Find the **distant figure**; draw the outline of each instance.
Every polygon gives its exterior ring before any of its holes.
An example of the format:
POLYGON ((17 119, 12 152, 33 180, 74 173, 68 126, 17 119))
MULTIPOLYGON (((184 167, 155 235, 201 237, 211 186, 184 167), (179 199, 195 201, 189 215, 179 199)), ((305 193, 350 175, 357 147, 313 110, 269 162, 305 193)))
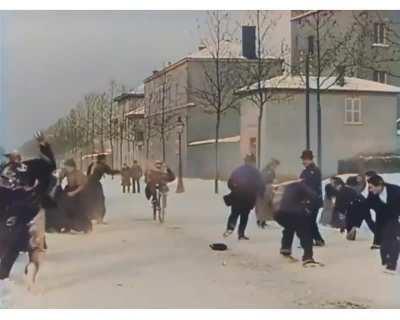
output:
POLYGON ((261 173, 265 187, 265 191, 263 195, 262 195, 257 198, 255 210, 257 219, 257 225, 263 229, 267 226, 266 221, 273 219, 272 207, 273 191, 273 184, 276 179, 276 170, 280 163, 278 159, 272 159, 262 171, 261 173))
POLYGON ((227 228, 223 236, 226 237, 233 233, 237 223, 238 218, 240 217, 240 221, 238 231, 238 236, 239 240, 250 240, 245 234, 245 232, 247 225, 249 213, 255 206, 257 198, 265 193, 265 186, 261 174, 253 165, 250 158, 246 156, 245 160, 245 164, 239 167, 233 171, 228 181, 228 186, 232 193, 224 197, 225 203, 231 206, 231 213, 228 219, 227 228))
POLYGON ((89 212, 91 219, 95 220, 99 223, 104 223, 104 217, 106 212, 105 203, 105 198, 103 188, 101 182, 101 178, 106 174, 113 175, 119 173, 120 171, 111 169, 106 162, 106 156, 102 154, 97 156, 96 162, 91 163, 88 168, 87 172, 88 180, 86 194, 88 198, 87 200, 88 202, 89 212))
POLYGON ((131 170, 127 164, 125 162, 121 170, 121 180, 122 192, 125 193, 127 192, 130 193, 131 181, 131 170))
POLYGON ((396 185, 386 183, 381 176, 375 175, 368 179, 369 189, 373 196, 370 201, 378 217, 379 215, 382 229, 382 234, 380 252, 382 265, 386 268, 385 272, 394 274, 396 273, 397 263, 399 257, 400 247, 400 187, 396 185))
POLYGON ((306 202, 311 200, 316 202, 317 196, 313 190, 306 185, 304 181, 291 183, 285 186, 280 202, 276 209, 274 216, 276 221, 283 227, 280 253, 286 257, 291 257, 292 251, 292 245, 295 232, 299 239, 304 252, 302 260, 304 266, 312 265, 316 264, 313 258, 313 251, 312 220, 313 218, 310 209, 306 202))
POLYGON ((136 192, 140 193, 140 180, 143 174, 143 171, 137 160, 134 160, 131 169, 131 173, 130 173, 132 181, 132 193, 136 193, 136 192))
POLYGON ((304 181, 305 185, 309 187, 316 195, 316 197, 307 201, 311 215, 312 231, 313 235, 314 245, 319 246, 324 246, 325 242, 320 233, 317 222, 317 218, 319 211, 323 204, 322 197, 322 179, 320 170, 315 164, 313 160, 314 156, 312 150, 304 150, 301 156, 302 161, 305 168, 301 173, 300 178, 304 181))

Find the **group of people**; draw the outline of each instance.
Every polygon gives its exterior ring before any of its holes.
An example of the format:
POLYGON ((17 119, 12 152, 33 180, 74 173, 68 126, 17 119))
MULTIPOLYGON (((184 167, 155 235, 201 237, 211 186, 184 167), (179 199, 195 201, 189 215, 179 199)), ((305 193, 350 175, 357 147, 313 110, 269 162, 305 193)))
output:
MULTIPOLYGON (((98 154, 95 160, 89 165, 85 174, 78 168, 74 159, 68 159, 63 162, 61 170, 57 170, 56 161, 51 147, 41 132, 36 132, 36 138, 39 148, 39 157, 29 160, 23 160, 21 155, 17 151, 6 154, 7 162, 0 166, 0 280, 8 278, 12 268, 20 252, 27 252, 30 259, 25 271, 31 287, 34 283, 42 260, 43 254, 47 248, 45 232, 56 232, 67 233, 72 231, 88 233, 92 231, 92 225, 93 221, 103 225, 106 212, 104 191, 101 180, 104 175, 112 175, 121 174, 121 182, 124 192, 130 192, 130 186, 133 186, 132 192, 140 192, 140 179, 143 175, 142 169, 136 160, 131 168, 126 165, 120 170, 114 170, 108 165, 104 154, 98 154)), ((153 201, 158 187, 165 192, 169 189, 167 184, 175 179, 175 175, 169 167, 162 161, 155 161, 153 165, 148 168, 144 174, 146 183, 145 192, 148 199, 153 201)))
POLYGON ((140 179, 141 179, 143 175, 143 171, 141 166, 140 165, 137 160, 133 160, 133 164, 131 167, 126 164, 128 163, 124 163, 121 170, 121 180, 122 192, 125 193, 130 193, 131 191, 131 185, 132 187, 132 193, 140 193, 141 191, 140 179))
MULTIPOLYGON (((292 258, 292 244, 296 233, 304 252, 302 260, 304 266, 318 265, 313 256, 313 246, 324 246, 325 242, 318 227, 317 218, 322 209, 320 223, 339 229, 346 234, 347 240, 355 240, 358 227, 359 229, 364 220, 375 237, 371 249, 380 249, 382 263, 385 267, 386 272, 395 272, 400 250, 400 187, 386 182, 376 172, 370 171, 363 174, 349 177, 345 183, 339 176, 331 177, 325 188, 325 198, 323 198, 321 172, 314 162, 312 150, 305 150, 300 157, 304 166, 298 180, 277 184, 276 171, 281 162, 274 158, 261 172, 256 168, 253 157, 246 157, 245 164, 234 170, 228 181, 228 186, 231 192, 224 196, 225 204, 231 208, 224 237, 233 234, 239 219, 238 236, 239 240, 249 240, 246 234, 246 229, 250 212, 255 208, 258 227, 265 228, 268 220, 274 220, 283 227, 280 252, 282 256, 292 258), (371 215, 371 210, 375 211, 375 221, 371 215)), ((36 138, 39 148, 39 157, 23 161, 19 153, 13 152, 6 155, 8 161, 0 167, 0 280, 8 278, 12 267, 21 251, 28 253, 29 261, 25 271, 29 277, 31 283, 34 283, 41 261, 42 255, 46 249, 45 231, 69 232, 73 230, 87 233, 92 230, 92 220, 103 224, 106 211, 104 191, 101 180, 104 175, 121 174, 122 192, 130 192, 130 186, 133 186, 132 192, 140 191, 140 178, 144 175, 146 184, 145 193, 148 200, 154 202, 157 188, 163 192, 168 191, 168 184, 175 179, 175 173, 162 161, 155 161, 153 166, 149 166, 144 174, 136 160, 131 167, 124 165, 121 171, 112 169, 107 163, 105 155, 99 154, 96 160, 90 164, 85 175, 77 166, 73 159, 68 159, 63 163, 63 167, 56 176, 56 161, 52 150, 42 133, 38 132, 36 138)))
POLYGON ((339 176, 331 177, 329 182, 325 187, 325 199, 322 190, 322 178, 320 170, 314 162, 314 157, 311 150, 304 150, 300 157, 304 168, 297 180, 277 184, 276 177, 276 170, 280 162, 274 158, 260 173, 251 157, 245 157, 245 164, 234 170, 228 181, 228 187, 231 192, 224 196, 225 204, 231 207, 224 238, 233 233, 239 218, 238 236, 239 240, 249 240, 245 233, 249 214, 255 208, 258 227, 265 228, 268 220, 274 220, 283 227, 280 252, 285 257, 292 258, 292 243, 296 233, 304 251, 302 260, 304 266, 320 265, 313 257, 313 246, 325 246, 325 241, 320 232, 317 219, 321 212, 320 224, 332 226, 345 233, 348 240, 355 240, 358 228, 365 222, 374 235, 371 249, 380 249, 382 265, 387 273, 395 273, 400 250, 400 187, 386 182, 375 171, 369 171, 361 175, 350 176, 345 183, 339 176), (372 219, 371 210, 375 211, 375 220, 372 219))
POLYGON ((11 270, 20 252, 28 252, 29 262, 25 269, 30 285, 34 283, 41 263, 43 254, 47 246, 45 239, 45 211, 55 206, 52 197, 56 183, 52 174, 56 167, 53 151, 41 133, 37 132, 36 137, 39 147, 39 157, 23 161, 19 153, 13 152, 6 155, 8 161, 0 167, 0 280, 8 278, 11 270))
POLYGON ((101 183, 101 179, 105 174, 112 175, 118 174, 120 171, 111 169, 107 163, 105 154, 99 154, 96 160, 89 165, 86 175, 78 168, 73 158, 64 161, 62 169, 59 172, 57 178, 57 186, 55 194, 55 206, 46 212, 46 231, 66 232, 75 231, 88 233, 92 231, 92 220, 100 224, 105 224, 104 219, 106 211, 104 191, 101 183), (63 188, 64 182, 66 182, 63 188))
POLYGON ((47 248, 45 236, 46 231, 68 232, 73 230, 87 232, 92 231, 92 220, 97 220, 98 223, 104 223, 105 209, 105 201, 103 189, 100 181, 104 174, 114 175, 120 172, 107 166, 105 155, 100 154, 94 162, 90 164, 86 175, 78 169, 74 160, 70 159, 64 161, 63 168, 57 173, 56 161, 51 147, 41 132, 37 132, 36 137, 39 147, 39 156, 29 160, 23 160, 21 155, 17 151, 6 154, 7 162, 1 165, 0 170, 0 280, 8 278, 12 268, 20 252, 28 252, 29 262, 25 270, 30 286, 34 284, 42 259, 43 254, 47 248))

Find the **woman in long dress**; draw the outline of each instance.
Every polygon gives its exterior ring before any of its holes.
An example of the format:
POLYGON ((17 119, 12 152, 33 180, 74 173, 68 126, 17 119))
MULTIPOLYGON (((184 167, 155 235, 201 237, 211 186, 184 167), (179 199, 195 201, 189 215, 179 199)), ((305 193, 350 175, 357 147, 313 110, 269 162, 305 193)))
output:
POLYGON ((278 159, 272 159, 262 171, 262 175, 265 186, 265 190, 264 195, 257 198, 255 210, 257 219, 257 224, 260 228, 264 229, 267 225, 266 221, 273 220, 273 209, 272 205, 273 193, 273 184, 276 178, 276 170, 280 163, 278 159))
POLYGON ((64 164, 65 168, 60 175, 60 183, 65 177, 67 180, 67 184, 63 191, 63 195, 61 203, 62 208, 64 211, 67 219, 66 231, 74 230, 79 232, 82 231, 86 233, 90 232, 92 229, 92 225, 89 218, 87 204, 84 190, 87 184, 87 178, 76 166, 74 159, 67 159, 64 164))
POLYGON ((86 200, 88 204, 89 215, 92 220, 96 220, 100 224, 104 224, 104 219, 106 212, 104 191, 101 182, 101 178, 106 174, 113 175, 121 172, 118 170, 113 170, 106 162, 106 156, 102 154, 97 156, 97 161, 89 165, 87 172, 88 182, 85 191, 86 200))
POLYGON ((332 226, 334 216, 335 198, 336 191, 333 185, 333 177, 331 177, 330 181, 325 187, 325 199, 324 197, 323 207, 320 218, 319 223, 326 226, 332 226))

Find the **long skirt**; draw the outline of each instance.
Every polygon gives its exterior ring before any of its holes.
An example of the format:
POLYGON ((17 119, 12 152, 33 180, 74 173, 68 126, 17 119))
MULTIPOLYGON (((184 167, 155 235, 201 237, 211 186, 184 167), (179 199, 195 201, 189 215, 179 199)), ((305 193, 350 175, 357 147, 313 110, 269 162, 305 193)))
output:
POLYGON ((264 196, 261 196, 257 197, 255 209, 256 216, 258 221, 263 222, 267 221, 268 220, 273 220, 273 208, 272 204, 273 196, 273 190, 272 185, 268 184, 263 195, 264 196))
POLYGON ((330 226, 332 223, 332 219, 334 208, 334 202, 330 199, 326 198, 324 201, 323 207, 320 218, 319 223, 326 226, 330 226))
POLYGON ((78 194, 70 198, 67 193, 73 191, 73 189, 67 186, 63 193, 62 207, 65 213, 67 220, 67 229, 69 230, 82 231, 87 232, 91 231, 92 227, 89 215, 88 207, 85 193, 82 191, 78 194))
POLYGON ((91 220, 102 221, 104 217, 106 212, 105 203, 105 198, 102 185, 99 181, 89 181, 83 193, 84 198, 85 196, 85 201, 87 205, 88 215, 91 220))
POLYGON ((60 186, 56 190, 54 199, 56 204, 57 205, 46 210, 46 232, 59 232, 63 229, 67 229, 69 224, 69 220, 65 211, 65 207, 63 206, 64 198, 64 192, 60 186))

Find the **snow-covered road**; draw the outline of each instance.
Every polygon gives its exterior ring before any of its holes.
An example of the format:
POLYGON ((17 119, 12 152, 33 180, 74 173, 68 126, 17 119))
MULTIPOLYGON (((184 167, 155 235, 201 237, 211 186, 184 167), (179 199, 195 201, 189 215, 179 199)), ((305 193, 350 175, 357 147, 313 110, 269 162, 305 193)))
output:
MULTIPOLYGON (((300 263, 290 263, 279 255, 281 229, 272 222, 266 231, 256 228, 253 214, 250 220, 248 232, 251 241, 239 242, 234 234, 227 241, 230 250, 223 252, 212 252, 208 246, 211 242, 221 241, 228 212, 220 197, 212 194, 212 181, 185 180, 186 194, 170 193, 166 222, 163 226, 152 220, 150 207, 143 195, 120 194, 119 179, 106 179, 105 184, 108 211, 107 216, 108 225, 96 226, 91 235, 68 235, 48 234, 49 249, 40 275, 38 293, 28 293, 25 289, 22 270, 26 257, 21 256, 9 282, 0 284, 0 306, 19 308, 223 308, 262 308, 345 307, 360 306, 382 308, 400 307, 400 275, 392 276, 383 273, 379 262, 379 251, 370 251, 371 235, 365 231, 353 242, 346 241, 339 232, 321 227, 328 246, 314 250, 316 258, 325 263, 325 267, 304 270, 300 263)), ((301 257, 301 249, 295 249, 295 255, 301 257)), ((397 176, 390 177, 397 180, 397 176)))

